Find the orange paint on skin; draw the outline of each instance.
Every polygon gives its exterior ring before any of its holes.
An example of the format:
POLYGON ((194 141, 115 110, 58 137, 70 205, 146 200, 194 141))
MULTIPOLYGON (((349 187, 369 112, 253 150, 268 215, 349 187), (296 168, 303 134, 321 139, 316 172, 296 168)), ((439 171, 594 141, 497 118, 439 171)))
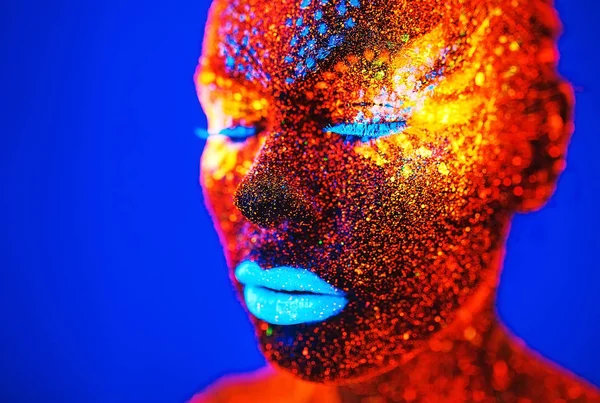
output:
POLYGON ((501 325, 494 310, 494 295, 512 214, 541 208, 554 190, 572 129, 572 88, 556 74, 558 21, 550 2, 540 0, 313 1, 215 0, 210 11, 202 55, 195 78, 200 99, 212 133, 239 126, 256 128, 253 136, 237 141, 222 135, 209 136, 201 161, 201 183, 222 242, 234 285, 243 292, 232 271, 243 260, 255 261, 265 270, 279 266, 306 268, 349 296, 343 312, 319 322, 284 325, 268 324, 252 315, 261 349, 276 372, 256 378, 237 378, 222 382, 193 401, 381 402, 544 401, 600 401, 598 391, 531 352, 501 325), (394 124, 388 133, 363 139, 340 132, 353 125, 379 124, 394 124))

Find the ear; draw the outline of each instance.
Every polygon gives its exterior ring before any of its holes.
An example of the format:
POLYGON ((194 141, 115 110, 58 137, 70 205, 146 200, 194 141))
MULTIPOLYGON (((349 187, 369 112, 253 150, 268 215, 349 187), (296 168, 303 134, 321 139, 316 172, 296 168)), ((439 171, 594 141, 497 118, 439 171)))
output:
POLYGON ((520 176, 520 183, 511 183, 509 190, 518 212, 527 212, 539 209, 545 204, 555 191, 557 179, 566 166, 565 160, 567 147, 574 129, 573 120, 573 113, 574 97, 571 85, 561 80, 554 83, 544 83, 543 87, 539 84, 531 92, 536 94, 535 99, 527 105, 524 111, 526 120, 524 127, 528 133, 523 133, 527 139, 523 156, 513 158, 513 162, 520 162, 523 167, 520 176))

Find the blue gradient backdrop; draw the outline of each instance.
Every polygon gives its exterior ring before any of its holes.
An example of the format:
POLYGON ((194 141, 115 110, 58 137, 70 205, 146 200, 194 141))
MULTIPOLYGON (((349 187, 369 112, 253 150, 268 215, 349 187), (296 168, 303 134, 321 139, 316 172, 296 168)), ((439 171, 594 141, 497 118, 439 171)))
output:
MULTIPOLYGON (((204 143, 193 135, 193 129, 206 123, 196 100, 192 79, 209 3, 198 0, 167 1, 115 0, 93 1, 57 0, 53 2, 4 0, 0 7, 1 55, 0 108, 0 271, 0 402, 100 402, 181 402, 224 373, 252 370, 264 363, 254 344, 251 328, 229 285, 220 248, 197 183, 198 159, 204 143)), ((597 210, 600 138, 597 133, 600 87, 597 66, 600 2, 558 0, 566 31, 560 42, 562 73, 575 84, 577 95, 577 128, 569 153, 568 168, 560 181, 558 193, 542 211, 515 219, 511 235, 499 301, 500 313, 511 328, 543 353, 600 386, 600 320, 599 221, 597 210)))

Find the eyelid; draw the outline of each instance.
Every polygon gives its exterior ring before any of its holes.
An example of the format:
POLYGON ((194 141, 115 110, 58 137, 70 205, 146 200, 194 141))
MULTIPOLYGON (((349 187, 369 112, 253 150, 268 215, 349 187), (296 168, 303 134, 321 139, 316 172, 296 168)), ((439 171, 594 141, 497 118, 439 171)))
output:
POLYGON ((226 136, 232 139, 239 140, 243 140, 249 137, 251 137, 257 134, 257 128, 253 126, 236 125, 236 126, 227 127, 216 132, 212 132, 206 129, 196 129, 195 134, 202 139, 206 139, 211 136, 216 135, 221 135, 226 136))
POLYGON ((406 127, 406 121, 391 121, 393 122, 349 123, 344 123, 333 125, 329 125, 324 128, 324 131, 331 132, 346 136, 357 137, 365 140, 375 138, 381 137, 402 132, 406 127))
POLYGON ((236 126, 228 127, 223 129, 218 132, 218 134, 227 136, 227 137, 239 139, 251 137, 257 133, 257 129, 253 126, 248 126, 238 125, 236 126))

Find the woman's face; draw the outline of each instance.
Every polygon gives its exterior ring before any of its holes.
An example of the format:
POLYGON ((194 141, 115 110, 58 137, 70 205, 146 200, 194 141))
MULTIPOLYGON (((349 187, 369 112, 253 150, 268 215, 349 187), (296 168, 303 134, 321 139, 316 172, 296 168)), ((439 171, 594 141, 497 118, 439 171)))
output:
POLYGON ((511 213, 538 207, 552 192, 554 179, 561 169, 564 146, 570 131, 569 90, 556 76, 554 42, 555 18, 541 1, 429 1, 301 0, 284 2, 257 0, 216 1, 211 8, 201 61, 196 76, 199 95, 209 123, 209 134, 201 165, 201 179, 207 202, 224 246, 232 279, 254 322, 264 354, 269 360, 307 380, 340 382, 386 369, 417 349, 448 324, 485 278, 496 275, 493 261, 502 245, 511 213))

